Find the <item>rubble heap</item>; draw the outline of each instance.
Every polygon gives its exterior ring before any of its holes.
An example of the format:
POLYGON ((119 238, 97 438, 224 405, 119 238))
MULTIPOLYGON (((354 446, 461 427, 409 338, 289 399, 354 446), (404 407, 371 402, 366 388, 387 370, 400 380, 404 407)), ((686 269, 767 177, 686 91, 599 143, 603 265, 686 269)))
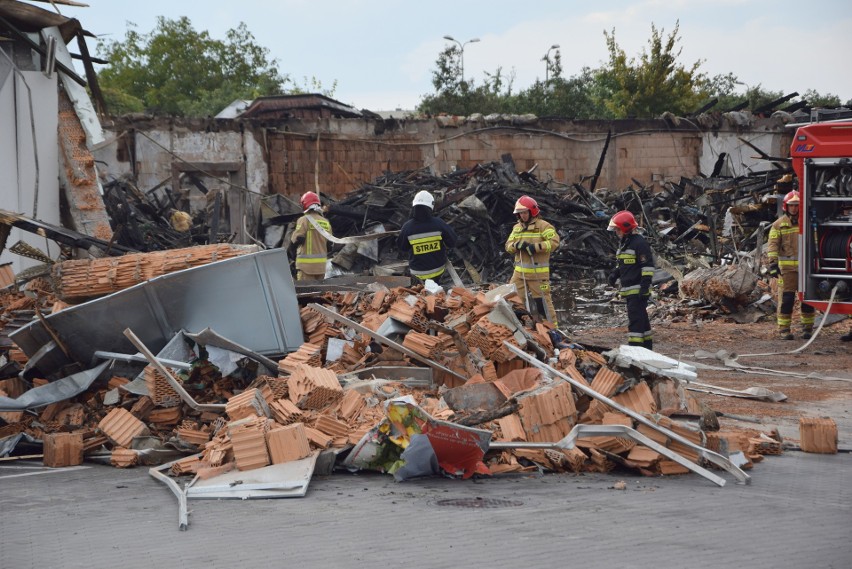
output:
MULTIPOLYGON (((697 464, 702 461, 697 451, 574 389, 568 382, 531 367, 506 347, 509 343, 537 356, 563 374, 700 446, 729 457, 739 453, 745 468, 781 447, 755 431, 718 431, 709 409, 701 408, 676 379, 619 367, 602 354, 572 343, 545 323, 532 323, 515 292, 455 288, 434 294, 419 285, 411 288, 377 288, 368 292, 324 292, 300 310, 306 343, 279 361, 274 375, 260 373, 258 363, 246 358, 226 377, 209 361, 205 346, 195 344, 189 370, 166 369, 167 375, 149 365, 139 373, 148 394, 129 388, 131 378, 116 376, 96 382, 81 394, 37 409, 0 413, 0 442, 20 434, 44 443, 45 464, 61 466, 106 453, 113 466, 126 467, 151 460, 142 448, 150 448, 152 439, 192 455, 172 463, 170 474, 212 477, 233 469, 248 470, 305 458, 315 451, 340 451, 370 443, 381 451, 354 465, 398 474, 405 463, 404 451, 409 443, 394 435, 394 402, 406 401, 415 431, 431 420, 486 434, 494 442, 555 442, 565 437, 577 425, 626 425, 697 464), (423 363, 432 368, 432 381, 399 378, 422 377, 423 363), (191 405, 178 391, 185 391, 193 400, 191 405), (383 379, 392 368, 396 377, 383 379), (671 414, 693 421, 672 420, 671 414)), ((443 471, 456 476, 544 469, 559 472, 604 472, 625 466, 646 475, 688 473, 685 467, 630 439, 614 436, 578 438, 575 448, 561 450, 518 448, 484 450, 481 463, 443 471)), ((47 382, 35 379, 30 386, 17 376, 0 381, 0 395, 14 398, 47 382)), ((34 303, 26 297, 7 306, 6 314, 34 303)), ((24 365, 25 355, 8 354, 24 365)))

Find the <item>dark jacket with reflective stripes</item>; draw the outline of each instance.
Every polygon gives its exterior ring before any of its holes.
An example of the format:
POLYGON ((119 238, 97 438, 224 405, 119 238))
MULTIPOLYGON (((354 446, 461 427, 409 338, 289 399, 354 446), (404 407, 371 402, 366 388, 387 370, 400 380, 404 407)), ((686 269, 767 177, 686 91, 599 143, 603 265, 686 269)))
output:
POLYGON ((456 232, 440 218, 430 215, 425 218, 421 216, 409 219, 403 226, 399 235, 397 244, 400 251, 408 254, 409 262, 409 269, 412 275, 422 279, 435 278, 443 273, 445 264, 447 260, 447 250, 455 247, 457 240, 456 232))
POLYGON ((620 281, 621 286, 619 292, 620 296, 625 297, 631 295, 643 293, 648 294, 654 272, 654 261, 652 251, 646 240, 642 235, 632 233, 622 237, 617 253, 617 265, 613 273, 620 281))

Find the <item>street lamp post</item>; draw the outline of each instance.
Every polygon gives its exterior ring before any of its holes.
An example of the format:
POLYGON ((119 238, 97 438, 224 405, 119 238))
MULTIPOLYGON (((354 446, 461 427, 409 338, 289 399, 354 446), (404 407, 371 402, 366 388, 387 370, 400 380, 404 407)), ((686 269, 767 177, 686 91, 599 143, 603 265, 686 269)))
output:
POLYGON ((463 82, 465 80, 464 71, 464 46, 470 43, 475 43, 481 40, 478 38, 473 38, 463 43, 457 40, 450 35, 446 35, 442 38, 453 42, 459 45, 460 51, 460 56, 461 78, 463 82))
POLYGON ((546 76, 545 87, 549 82, 549 70, 550 64, 549 55, 552 50, 560 48, 559 44, 553 44, 547 51, 544 60, 546 63, 546 76))

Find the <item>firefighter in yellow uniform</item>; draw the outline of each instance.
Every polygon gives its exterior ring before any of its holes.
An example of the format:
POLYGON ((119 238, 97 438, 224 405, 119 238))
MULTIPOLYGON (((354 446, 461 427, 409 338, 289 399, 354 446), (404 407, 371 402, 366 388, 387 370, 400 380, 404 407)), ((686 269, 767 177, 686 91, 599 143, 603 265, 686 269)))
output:
POLYGON ((514 284, 521 298, 525 298, 528 290, 534 302, 544 303, 542 311, 553 325, 558 327, 557 318, 551 295, 549 262, 551 254, 559 244, 560 240, 554 226, 539 217, 540 211, 536 201, 531 196, 522 196, 516 202, 514 212, 518 219, 509 236, 505 246, 506 251, 514 256, 514 270, 510 284, 514 284))
POLYGON ((300 202, 305 213, 297 222, 296 227, 291 237, 291 241, 296 247, 296 260, 297 280, 304 281, 323 281, 325 276, 328 247, 326 238, 322 236, 308 220, 310 218, 325 231, 332 234, 330 222, 323 215, 320 200, 317 194, 313 192, 306 192, 301 198, 300 202))
MULTIPOLYGON (((773 223, 770 229, 767 250, 770 263, 769 268, 769 275, 777 278, 777 283, 779 296, 778 300, 777 321, 779 338, 791 341, 794 337, 791 331, 792 315, 797 290, 799 261, 798 256, 798 219, 800 203, 800 193, 794 190, 786 194, 783 200, 784 213, 773 223)), ((815 318, 815 312, 812 306, 801 303, 801 325, 804 339, 811 339, 815 318)))

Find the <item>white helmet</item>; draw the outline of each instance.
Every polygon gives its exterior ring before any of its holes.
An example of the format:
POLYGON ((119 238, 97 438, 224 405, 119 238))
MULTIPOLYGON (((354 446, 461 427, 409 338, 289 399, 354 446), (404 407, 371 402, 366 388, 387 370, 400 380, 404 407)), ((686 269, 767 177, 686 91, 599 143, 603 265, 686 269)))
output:
POLYGON ((434 198, 428 191, 422 190, 415 195, 412 206, 422 205, 426 206, 430 209, 434 209, 434 198))

